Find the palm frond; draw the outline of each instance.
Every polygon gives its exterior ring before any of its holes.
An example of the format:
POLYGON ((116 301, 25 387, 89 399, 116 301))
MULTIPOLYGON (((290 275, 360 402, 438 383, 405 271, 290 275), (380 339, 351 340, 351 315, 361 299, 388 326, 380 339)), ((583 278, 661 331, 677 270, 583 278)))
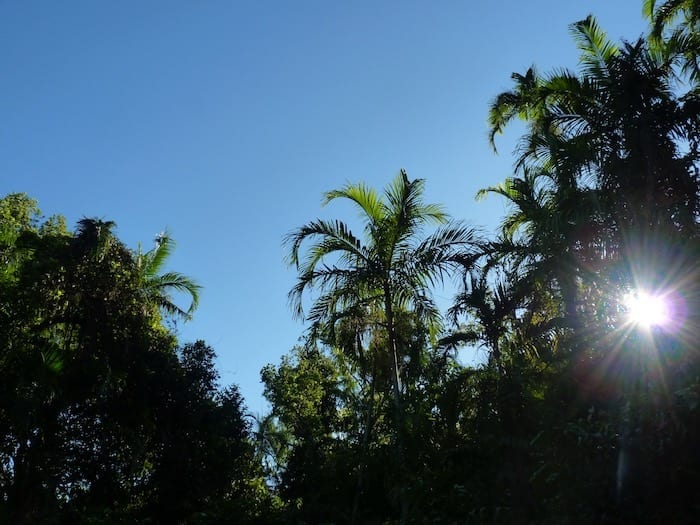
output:
POLYGON ((172 291, 189 295, 190 301, 190 305, 186 311, 186 316, 190 316, 199 306, 201 286, 192 279, 177 272, 168 272, 161 275, 155 276, 148 281, 147 286, 159 296, 162 297, 160 306, 164 306, 165 303, 171 302, 169 294, 172 291))
POLYGON ((642 7, 642 13, 649 21, 653 22, 655 18, 656 0, 643 0, 642 7))
POLYGON ((319 219, 311 222, 292 232, 286 236, 283 242, 288 248, 288 263, 303 271, 314 266, 326 256, 334 252, 349 252, 361 260, 367 260, 367 255, 361 242, 352 232, 346 224, 341 221, 327 221, 319 219), (299 255, 301 246, 306 240, 318 238, 322 239, 312 249, 302 263, 299 255))
POLYGON ((325 294, 333 292, 333 295, 323 300, 325 311, 332 311, 325 307, 330 303, 330 297, 335 297, 334 302, 339 302, 342 298, 357 297, 368 285, 366 277, 368 273, 366 267, 354 268, 341 268, 334 266, 318 265, 299 274, 297 282, 288 295, 289 303, 296 318, 304 319, 303 302, 303 295, 306 290, 317 289, 324 291, 329 290, 325 294))
POLYGON ((534 67, 530 67, 524 75, 513 73, 512 78, 516 84, 513 90, 499 94, 490 105, 488 118, 489 130, 489 141, 495 153, 495 136, 502 133, 506 126, 516 117, 526 120, 537 106, 539 78, 534 67))
POLYGON ((459 222, 453 222, 439 229, 419 243, 410 253, 410 260, 404 261, 404 266, 417 276, 413 279, 418 278, 427 285, 434 286, 443 282, 445 274, 452 274, 455 270, 466 271, 472 269, 481 254, 478 251, 477 246, 481 239, 481 235, 479 230, 459 222))
POLYGON ((199 307, 200 294, 202 287, 194 280, 189 277, 177 272, 169 272, 161 273, 173 251, 176 243, 166 232, 156 237, 156 246, 146 253, 142 253, 140 245, 134 256, 136 267, 139 272, 143 293, 149 302, 155 305, 169 316, 178 317, 187 320, 191 319, 193 312, 199 307), (173 292, 189 295, 190 305, 186 310, 174 303, 171 296, 173 292))
POLYGON ((643 13, 652 22, 652 28, 651 35, 656 38, 660 38, 665 28, 670 26, 680 15, 692 13, 692 3, 687 0, 667 0, 657 7, 655 0, 644 0, 643 13))
POLYGON ((345 198, 355 203, 364 213, 367 218, 372 222, 377 223, 381 221, 385 212, 383 204, 376 191, 362 183, 358 184, 349 184, 339 190, 332 190, 324 194, 323 205, 325 206, 333 200, 340 198, 345 198))
POLYGON ((106 221, 95 218, 84 218, 78 221, 75 238, 75 244, 81 250, 91 253, 97 258, 101 258, 106 250, 108 249, 114 239, 113 230, 117 224, 112 221, 106 221))
POLYGON ((473 345, 481 342, 481 337, 478 331, 462 329, 453 332, 439 340, 437 344, 438 348, 455 349, 460 346, 473 345))
POLYGON ((176 245, 174 240, 166 231, 164 233, 156 237, 156 246, 144 255, 143 259, 144 267, 144 272, 148 275, 156 275, 163 269, 167 260, 171 257, 176 245))
POLYGON ((593 16, 589 15, 586 19, 576 22, 570 26, 570 31, 578 48, 581 52, 580 61, 582 67, 585 73, 595 78, 603 78, 607 76, 606 71, 613 57, 619 53, 617 46, 607 37, 606 33, 602 30, 593 16))
POLYGON ((406 171, 402 169, 399 174, 387 187, 385 191, 385 196, 387 203, 387 219, 392 222, 399 232, 408 235, 416 233, 414 229, 422 223, 430 223, 441 224, 447 220, 447 215, 442 205, 436 204, 423 204, 422 197, 425 181, 420 179, 409 180, 406 171))

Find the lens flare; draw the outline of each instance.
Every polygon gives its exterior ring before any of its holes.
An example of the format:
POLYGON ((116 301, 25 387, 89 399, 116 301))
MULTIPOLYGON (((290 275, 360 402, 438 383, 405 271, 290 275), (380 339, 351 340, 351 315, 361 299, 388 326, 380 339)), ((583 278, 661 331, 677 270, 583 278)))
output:
POLYGON ((627 321, 641 327, 649 329, 656 326, 663 326, 669 323, 670 319, 670 315, 668 302, 663 296, 651 294, 642 290, 638 290, 627 294, 624 298, 623 304, 626 308, 627 321))

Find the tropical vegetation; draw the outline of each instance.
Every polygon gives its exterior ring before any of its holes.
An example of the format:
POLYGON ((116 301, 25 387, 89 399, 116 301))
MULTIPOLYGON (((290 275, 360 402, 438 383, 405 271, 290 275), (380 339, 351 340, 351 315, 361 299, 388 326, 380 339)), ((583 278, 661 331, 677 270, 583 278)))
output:
POLYGON ((250 415, 236 386, 221 386, 214 364, 215 351, 203 341, 180 343, 173 326, 190 319, 198 306, 200 288, 192 278, 166 269, 175 242, 164 232, 149 251, 128 249, 116 236, 113 222, 85 218, 70 232, 62 216, 43 218, 34 200, 21 193, 0 198, 0 446, 0 523, 500 524, 700 523, 700 359, 699 188, 700 158, 700 1, 643 1, 649 33, 636 41, 612 42, 592 16, 569 27, 581 57, 577 68, 540 72, 534 67, 513 75, 511 88, 493 98, 488 123, 493 148, 517 120, 524 124, 511 176, 480 191, 476 199, 502 199, 508 209, 496 233, 450 218, 441 205, 424 202, 425 179, 412 179, 404 169, 381 191, 353 182, 323 195, 324 205, 346 200, 360 212, 359 231, 350 221, 315 219, 291 231, 284 240, 288 263, 298 275, 289 296, 292 314, 306 323, 300 345, 260 372, 269 413, 250 415), (451 304, 445 306, 435 299, 436 291, 455 290, 451 304), (482 356, 478 364, 466 364, 466 354, 482 356))

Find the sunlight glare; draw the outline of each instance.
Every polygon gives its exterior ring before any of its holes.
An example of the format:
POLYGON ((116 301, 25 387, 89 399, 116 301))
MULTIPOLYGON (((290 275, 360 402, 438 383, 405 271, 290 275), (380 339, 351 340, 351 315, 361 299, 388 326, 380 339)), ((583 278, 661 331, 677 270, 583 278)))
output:
POLYGON ((624 304, 626 308, 628 321, 642 327, 647 328, 664 325, 669 322, 669 308, 666 300, 661 296, 657 295, 653 295, 643 291, 629 292, 624 299, 624 304))

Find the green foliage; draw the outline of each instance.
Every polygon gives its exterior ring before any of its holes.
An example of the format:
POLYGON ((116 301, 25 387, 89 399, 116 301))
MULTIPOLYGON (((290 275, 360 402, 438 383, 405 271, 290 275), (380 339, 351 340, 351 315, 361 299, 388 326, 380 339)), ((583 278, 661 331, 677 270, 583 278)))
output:
MULTIPOLYGON (((406 380, 409 369, 404 362, 412 363, 417 356, 410 353, 410 332, 400 331, 404 314, 411 316, 411 325, 435 335, 439 331, 441 318, 429 289, 455 271, 470 267, 473 262, 473 247, 477 238, 475 230, 459 223, 449 223, 441 206, 422 203, 423 180, 410 181, 404 170, 386 187, 382 197, 364 185, 352 185, 326 193, 325 203, 340 198, 348 199, 360 209, 364 224, 364 239, 357 238, 343 221, 313 221, 293 232, 286 239, 289 250, 289 260, 298 270, 298 282, 289 295, 296 315, 301 316, 303 294, 309 290, 321 291, 306 317, 312 324, 312 336, 331 341, 336 338, 336 329, 354 326, 356 354, 362 377, 370 384, 368 419, 372 419, 374 396, 390 387, 393 413, 387 420, 393 424, 392 441, 396 464, 400 466, 394 489, 403 522, 407 519, 409 508, 407 485, 407 425, 406 398, 412 385, 406 380), (444 225, 424 238, 423 227, 430 224, 444 225), (363 336, 369 338, 370 344, 366 352, 361 348, 363 336), (302 257, 302 247, 307 241, 312 243, 302 257)), ((364 466, 359 465, 357 495, 351 520, 356 521, 364 466)), ((362 446, 368 446, 369 437, 364 437, 362 446)), ((373 432, 367 427, 367 436, 373 432)))
POLYGON ((360 183, 327 193, 325 203, 343 197, 358 206, 366 228, 358 237, 341 221, 314 221, 289 235, 290 261, 298 267, 300 279, 290 295, 297 316, 302 316, 302 295, 312 289, 319 293, 308 312, 313 344, 263 372, 271 419, 284 445, 267 449, 276 460, 275 480, 293 523, 691 523, 699 520, 700 508, 692 502, 700 481, 698 380, 700 365, 694 343, 700 331, 700 281, 697 274, 700 135, 697 98, 698 2, 644 2, 651 23, 650 36, 632 43, 611 41, 592 16, 570 26, 582 59, 576 71, 559 69, 543 74, 534 69, 513 76, 514 88, 494 98, 489 116, 491 142, 516 119, 527 125, 518 150, 514 174, 503 183, 478 192, 504 197, 510 209, 492 239, 443 232, 443 241, 413 241, 415 225, 445 220, 441 207, 425 208, 405 175, 392 182, 382 195, 360 183), (672 302, 671 325, 646 329, 626 318, 623 295, 637 287, 664 294, 672 302), (437 309, 418 297, 430 298, 432 286, 455 270, 463 283, 448 314, 454 326, 436 339, 437 309), (486 353, 481 367, 464 367, 455 358, 461 345, 486 353), (416 248, 442 244, 456 247, 442 267, 433 254, 424 258, 416 248))
POLYGON ((166 262, 171 255, 175 245, 174 241, 168 234, 164 233, 156 237, 155 246, 152 250, 143 253, 140 248, 135 255, 136 265, 143 281, 142 293, 144 294, 146 301, 155 305, 168 316, 189 320, 199 304, 199 294, 201 287, 191 278, 176 272, 163 272, 166 262), (171 297, 171 292, 179 292, 190 296, 191 302, 189 308, 185 310, 178 306, 171 297))
POLYGON ((356 236, 344 221, 313 220, 285 238, 298 279, 289 296, 295 314, 311 324, 305 344, 261 371, 270 412, 253 419, 236 388, 219 386, 214 350, 201 341, 180 346, 164 322, 190 318, 198 303, 200 287, 190 278, 165 269, 174 241, 164 233, 150 252, 128 250, 115 235, 113 222, 84 218, 72 234, 61 217, 43 219, 35 201, 20 193, 0 200, 0 523, 458 524, 694 523, 700 521, 696 495, 700 482, 700 360, 695 346, 700 332, 700 231, 698 55, 699 2, 645 0, 650 35, 633 43, 610 41, 592 16, 570 26, 582 58, 578 69, 513 74, 513 89, 496 96, 489 110, 490 142, 516 119, 526 124, 511 177, 478 193, 503 198, 509 207, 498 232, 488 240, 460 222, 449 222, 442 206, 422 202, 423 180, 410 180, 403 171, 380 193, 361 183, 325 193, 324 204, 343 198, 359 208, 364 230, 356 236), (627 316, 624 295, 638 287, 665 296, 670 305, 668 325, 646 328, 627 316), (444 320, 433 299, 433 288, 452 275, 462 284, 444 320), (478 367, 461 365, 463 347, 486 356, 478 367), (190 308, 178 307, 172 294, 190 295, 190 308))
POLYGON ((42 220, 35 202, 22 194, 0 199, 0 223, 3 276, 0 280, 0 369, 4 378, 0 391, 0 521, 11 523, 173 523, 177 522, 220 523, 228 519, 226 509, 241 506, 238 522, 253 522, 269 508, 270 494, 260 488, 261 473, 255 462, 242 400, 235 388, 220 389, 213 362, 213 350, 200 342, 184 346, 178 354, 175 338, 159 321, 160 296, 144 292, 151 284, 133 252, 125 247, 113 233, 114 223, 84 218, 73 235, 66 231, 62 218, 42 220))

